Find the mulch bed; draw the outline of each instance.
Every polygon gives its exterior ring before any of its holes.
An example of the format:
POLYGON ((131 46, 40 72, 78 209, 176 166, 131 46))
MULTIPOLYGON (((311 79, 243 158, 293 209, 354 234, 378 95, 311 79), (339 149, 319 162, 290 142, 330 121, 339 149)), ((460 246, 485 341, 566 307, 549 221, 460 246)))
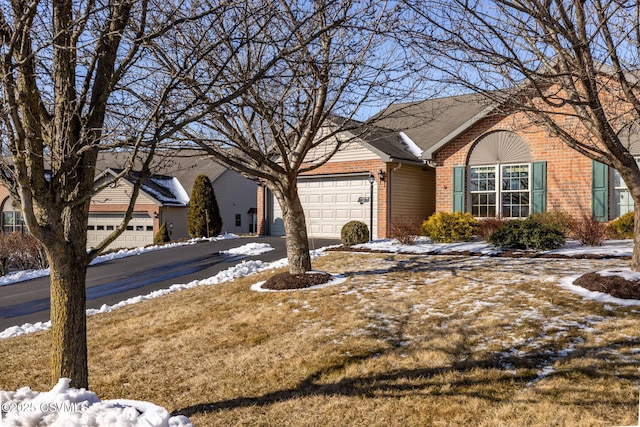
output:
POLYGON ((287 272, 288 273, 279 274, 270 278, 261 286, 263 289, 278 290, 289 290, 302 289, 321 284, 327 283, 332 280, 331 274, 318 272, 301 274, 292 274, 287 272))
POLYGON ((592 272, 584 275, 574 281, 574 284, 589 290, 606 293, 616 298, 640 300, 640 283, 636 281, 632 281, 619 276, 602 276, 596 272, 592 272))

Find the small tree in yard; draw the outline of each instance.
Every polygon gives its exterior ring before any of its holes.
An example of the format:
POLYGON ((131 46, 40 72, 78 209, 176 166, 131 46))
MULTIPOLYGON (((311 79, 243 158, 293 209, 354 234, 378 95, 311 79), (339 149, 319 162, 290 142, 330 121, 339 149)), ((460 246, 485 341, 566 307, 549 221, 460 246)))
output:
MULTIPOLYGON (((212 112, 199 128, 189 128, 185 135, 222 164, 257 181, 274 196, 282 209, 290 274, 303 274, 312 269, 304 210, 298 193, 297 182, 299 176, 317 169, 325 164, 347 143, 367 131, 367 127, 353 119, 364 107, 385 105, 400 96, 400 85, 395 84, 409 73, 401 50, 389 38, 401 19, 399 9, 402 3, 373 0, 361 2, 320 0, 311 2, 277 0, 270 3, 270 8, 277 12, 265 40, 255 40, 241 60, 232 63, 232 69, 219 76, 231 87, 245 81, 247 71, 266 61, 271 50, 282 51, 289 50, 292 41, 305 39, 309 34, 318 35, 315 39, 303 45, 284 60, 276 63, 271 73, 234 102, 212 112), (283 32, 294 36, 284 38, 283 32)), ((401 87, 405 95, 412 90, 405 85, 401 87)))
POLYGON ((197 177, 192 190, 188 215, 188 232, 191 237, 211 237, 220 234, 222 227, 222 220, 216 198, 214 189, 210 180, 206 175, 202 174, 197 177))
POLYGON ((170 237, 168 227, 166 222, 163 222, 154 237, 153 244, 156 245, 162 245, 171 241, 170 237))
POLYGON ((259 34, 270 28, 270 2, 254 1, 210 2, 206 1, 168 2, 161 0, 42 1, 38 0, 13 0, 0 2, 0 132, 1 136, 0 181, 8 190, 15 205, 19 206, 30 234, 42 244, 51 269, 51 372, 53 385, 62 377, 70 378, 72 387, 89 388, 86 319, 86 274, 88 265, 124 231, 133 214, 140 187, 156 162, 156 149, 181 129, 194 123, 225 103, 231 102, 266 75, 276 62, 304 43, 304 38, 281 36, 290 40, 290 50, 270 52, 273 56, 247 70, 241 83, 231 87, 221 80, 237 55, 244 58, 243 46, 254 40, 266 41, 259 34), (135 176, 123 220, 106 239, 87 251, 87 227, 92 196, 121 178, 135 176), (97 162, 102 152, 117 152, 124 156, 117 176, 96 186, 97 162), (209 37, 189 37, 200 30, 209 37), (258 19, 265 25, 248 25, 258 19))

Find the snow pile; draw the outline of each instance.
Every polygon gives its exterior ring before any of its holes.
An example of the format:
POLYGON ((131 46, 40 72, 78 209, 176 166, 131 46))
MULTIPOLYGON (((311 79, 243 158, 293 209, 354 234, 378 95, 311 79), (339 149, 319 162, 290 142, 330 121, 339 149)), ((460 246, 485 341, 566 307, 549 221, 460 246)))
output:
POLYGON ((39 393, 31 390, 28 386, 21 388, 15 392, 0 391, 0 399, 2 410, 0 421, 7 426, 86 426, 84 427, 105 426, 131 427, 135 426, 162 427, 192 427, 190 420, 184 416, 170 416, 167 410, 149 402, 119 399, 101 401, 95 393, 82 389, 69 388, 69 378, 61 378, 51 391, 39 393))
POLYGON ((420 159, 422 155, 423 151, 417 144, 403 132, 399 132, 401 139, 411 154, 420 159))
MULTIPOLYGON (((257 260, 244 261, 225 270, 220 272, 214 276, 201 280, 197 280, 184 284, 175 284, 165 289, 154 291, 145 295, 136 296, 119 302, 113 305, 103 305, 98 309, 89 309, 86 311, 87 315, 92 315, 102 313, 106 313, 125 306, 156 298, 186 289, 207 285, 215 285, 266 270, 275 269, 285 267, 289 262, 284 258, 270 263, 257 260)), ((51 321, 46 322, 26 323, 20 326, 12 326, 0 332, 0 339, 4 339, 31 333, 50 329, 51 321)), ((325 248, 321 248, 310 252, 312 260, 324 253, 325 248)), ((252 246, 251 244, 239 247, 235 249, 252 246)), ((266 247, 260 247, 266 252, 266 247)), ((245 251, 243 248, 240 252, 245 251)))
POLYGON ((266 243, 250 243, 245 245, 244 245, 237 248, 233 248, 225 251, 221 251, 221 253, 236 255, 256 256, 273 250, 275 249, 272 246, 266 243))

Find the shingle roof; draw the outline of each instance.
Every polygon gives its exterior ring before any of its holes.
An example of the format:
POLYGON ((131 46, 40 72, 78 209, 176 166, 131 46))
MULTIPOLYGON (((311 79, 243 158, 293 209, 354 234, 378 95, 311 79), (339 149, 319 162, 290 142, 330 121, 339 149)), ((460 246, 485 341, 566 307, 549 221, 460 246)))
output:
MULTIPOLYGON (((171 178, 176 178, 187 193, 190 194, 197 176, 201 174, 207 175, 213 182, 229 169, 214 161, 212 158, 200 152, 193 150, 181 150, 180 152, 172 151, 163 152, 159 151, 155 154, 154 165, 152 169, 155 177, 166 177, 159 180, 157 184, 161 187, 169 182, 167 180, 171 178)), ((97 174, 101 173, 109 168, 113 170, 122 170, 124 163, 128 158, 128 153, 122 153, 104 152, 100 154, 97 165, 97 174)), ((157 188, 158 193, 162 194, 164 190, 157 188)))
POLYGON ((412 139, 421 149, 426 150, 439 142, 481 113, 491 107, 487 98, 479 94, 461 95, 407 103, 393 104, 371 118, 369 122, 376 126, 404 133, 412 139))
POLYGON ((417 162, 421 161, 419 157, 415 155, 407 143, 396 130, 382 128, 373 124, 363 123, 352 119, 348 120, 340 117, 332 117, 331 121, 337 125, 342 127, 354 136, 366 144, 370 150, 380 156, 382 160, 388 162, 394 160, 417 162))

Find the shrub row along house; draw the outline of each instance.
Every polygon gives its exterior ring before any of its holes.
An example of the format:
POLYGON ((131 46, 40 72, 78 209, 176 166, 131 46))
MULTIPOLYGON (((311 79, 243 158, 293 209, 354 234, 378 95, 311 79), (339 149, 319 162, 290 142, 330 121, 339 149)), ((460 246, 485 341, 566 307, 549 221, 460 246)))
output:
MULTIPOLYGON (((152 244, 154 236, 163 222, 168 224, 171 240, 188 238, 187 217, 192 188, 197 176, 201 174, 207 175, 212 182, 223 222, 223 231, 239 234, 251 233, 256 231, 256 183, 218 164, 208 157, 194 153, 183 152, 179 155, 164 155, 158 163, 153 175, 144 181, 137 199, 132 219, 123 233, 110 247, 112 248, 135 247, 152 244)), ((91 201, 87 247, 91 248, 110 234, 121 221, 127 208, 133 184, 132 179, 122 178, 94 195, 91 201)), ((6 188, 0 186, 0 198, 2 210, 1 220, 3 233, 24 230, 25 226, 19 209, 13 205, 6 188)), ((112 180, 122 170, 117 167, 123 163, 117 154, 111 155, 104 153, 98 162, 96 186, 112 180)))
MULTIPOLYGON (((532 121, 523 113, 505 110, 504 106, 489 105, 483 96, 471 94, 395 105, 391 106, 373 118, 367 132, 361 133, 353 132, 346 137, 349 141, 327 164, 299 179, 299 191, 305 211, 310 237, 339 237, 341 226, 352 219, 373 225, 373 238, 392 237, 394 225, 410 220, 420 222, 436 211, 452 212, 457 211, 468 212, 477 217, 523 218, 537 212, 561 209, 577 218, 593 216, 602 221, 613 219, 633 209, 633 202, 623 181, 617 172, 574 151, 540 125, 532 121)), ((265 188, 258 188, 258 226, 261 234, 284 235, 279 207, 265 188)), ((629 148, 632 155, 640 157, 640 127, 627 127, 620 130, 620 135, 629 148)), ((572 118, 567 117, 567 127, 572 126, 572 118)))

